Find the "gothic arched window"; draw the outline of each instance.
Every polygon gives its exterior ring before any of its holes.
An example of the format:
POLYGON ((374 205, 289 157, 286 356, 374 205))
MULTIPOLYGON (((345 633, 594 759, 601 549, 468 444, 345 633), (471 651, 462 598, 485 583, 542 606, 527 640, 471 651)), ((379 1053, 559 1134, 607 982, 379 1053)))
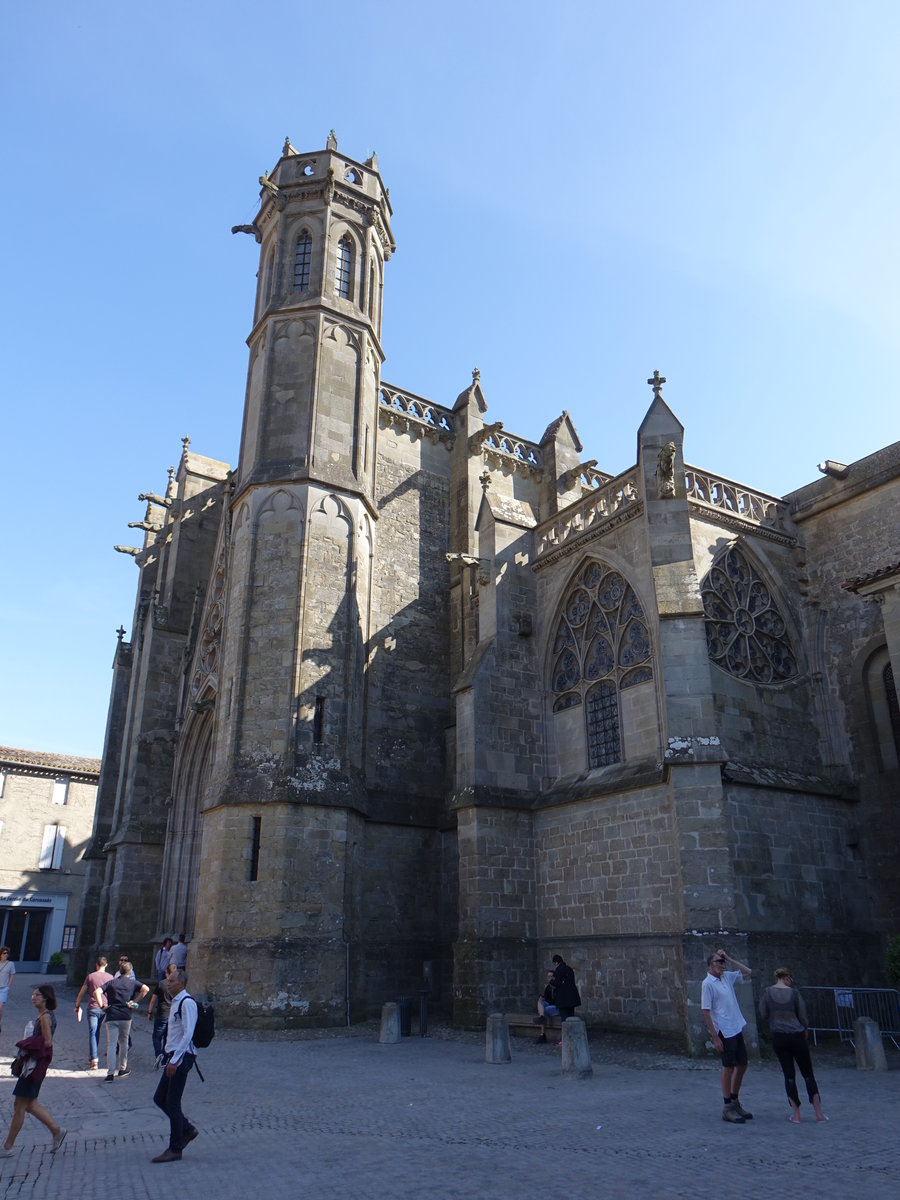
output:
POLYGON ((620 573, 603 562, 593 561, 582 569, 566 595, 556 633, 551 683, 555 697, 553 712, 584 705, 589 767, 594 768, 620 761, 622 756, 619 710, 619 691, 652 678, 650 637, 643 610, 633 590, 620 573))
POLYGON ((786 624, 768 588, 745 553, 734 544, 717 557, 701 585, 701 593, 706 619, 706 630, 709 656, 713 663, 735 677, 760 684, 781 683, 798 675, 797 662, 788 638, 786 624))
POLYGON ((351 240, 348 235, 344 235, 338 245, 335 272, 335 290, 337 295, 348 300, 352 299, 352 279, 353 253, 351 240))
POLYGON ((308 291, 310 280, 310 271, 312 247, 312 239, 309 233, 304 230, 297 238, 295 249, 294 272, 294 291, 308 291))

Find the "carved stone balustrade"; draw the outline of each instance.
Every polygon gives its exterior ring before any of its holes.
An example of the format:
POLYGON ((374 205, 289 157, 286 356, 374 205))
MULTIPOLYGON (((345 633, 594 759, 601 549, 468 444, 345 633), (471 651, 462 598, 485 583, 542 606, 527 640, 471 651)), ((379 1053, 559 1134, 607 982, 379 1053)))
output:
POLYGON ((602 485, 536 528, 537 565, 551 562, 562 552, 582 541, 591 539, 599 534, 639 515, 643 507, 639 489, 637 467, 632 467, 618 476, 607 480, 602 485))
POLYGON ((543 463, 542 456, 539 446, 498 429, 490 428, 480 434, 474 435, 470 441, 470 447, 473 452, 481 451, 488 466, 503 470, 514 470, 537 477, 541 474, 543 463))
POLYGON ((428 401, 414 394, 406 392, 385 383, 380 388, 379 416, 382 426, 395 426, 414 437, 427 439, 433 442, 441 442, 449 448, 453 442, 453 422, 451 410, 428 401))
POLYGON ((743 485, 706 471, 685 464, 685 481, 688 500, 693 507, 707 513, 720 524, 739 531, 746 531, 749 525, 760 533, 784 544, 795 545, 797 538, 790 530, 788 504, 776 497, 748 489, 743 485))

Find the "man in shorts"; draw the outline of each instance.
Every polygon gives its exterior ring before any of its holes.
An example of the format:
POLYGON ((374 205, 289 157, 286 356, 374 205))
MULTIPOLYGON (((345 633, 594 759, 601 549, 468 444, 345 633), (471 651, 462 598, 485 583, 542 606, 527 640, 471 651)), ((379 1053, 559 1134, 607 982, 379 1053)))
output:
POLYGON ((701 991, 701 1010, 715 1049, 722 1061, 721 1084, 724 1104, 723 1120, 732 1123, 744 1123, 753 1115, 742 1107, 738 1098, 742 1080, 747 1068, 748 1058, 742 1031, 746 1024, 734 991, 735 984, 749 980, 752 973, 750 968, 727 955, 724 950, 718 949, 708 960, 708 973, 703 981, 701 991), (737 969, 726 970, 728 964, 737 969))

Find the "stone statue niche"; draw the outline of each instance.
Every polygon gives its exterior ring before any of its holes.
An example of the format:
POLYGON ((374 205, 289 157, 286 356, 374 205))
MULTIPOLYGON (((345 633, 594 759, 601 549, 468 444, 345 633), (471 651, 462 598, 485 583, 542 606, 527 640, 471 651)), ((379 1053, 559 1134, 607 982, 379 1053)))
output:
POLYGON ((658 498, 670 498, 675 496, 675 466, 676 446, 674 442, 670 441, 658 453, 657 480, 658 498))

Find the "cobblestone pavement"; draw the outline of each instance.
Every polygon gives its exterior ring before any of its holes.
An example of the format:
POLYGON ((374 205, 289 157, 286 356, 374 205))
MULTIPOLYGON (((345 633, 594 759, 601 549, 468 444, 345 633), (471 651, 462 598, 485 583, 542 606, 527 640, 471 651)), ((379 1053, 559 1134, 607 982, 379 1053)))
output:
MULTIPOLYGON (((104 1072, 86 1072, 87 1029, 73 1018, 74 989, 61 987, 56 1054, 40 1098, 69 1133, 61 1152, 52 1156, 46 1129, 28 1116, 13 1158, 0 1161, 0 1197, 81 1198, 103 1189, 138 1200, 174 1186, 179 1195, 230 1200, 256 1194, 269 1200, 309 1195, 351 1199, 429 1197, 439 1200, 544 1200, 562 1189, 567 1197, 613 1197, 642 1194, 693 1199, 714 1180, 725 1193, 761 1195, 764 1187, 824 1200, 900 1196, 900 1147, 896 1118, 900 1087, 900 1053, 890 1050, 888 1074, 857 1073, 850 1049, 835 1047, 813 1052, 828 1123, 817 1124, 804 1104, 804 1124, 791 1126, 778 1064, 752 1062, 741 1097, 756 1118, 741 1127, 722 1122, 716 1060, 688 1060, 648 1040, 599 1035, 591 1045, 595 1075, 584 1082, 561 1078, 559 1050, 514 1038, 511 1064, 485 1064, 483 1037, 436 1028, 432 1037, 381 1047, 375 1023, 323 1036, 247 1036, 224 1030, 200 1057, 207 1083, 190 1076, 184 1107, 202 1132, 178 1164, 154 1165, 149 1160, 166 1146, 167 1121, 151 1102, 156 1082, 146 1009, 136 1019, 130 1077, 104 1084, 104 1072)), ((37 977, 18 976, 4 1013, 0 1049, 0 1116, 5 1121, 12 1107, 9 1059, 30 1010, 28 1000, 37 977)))

